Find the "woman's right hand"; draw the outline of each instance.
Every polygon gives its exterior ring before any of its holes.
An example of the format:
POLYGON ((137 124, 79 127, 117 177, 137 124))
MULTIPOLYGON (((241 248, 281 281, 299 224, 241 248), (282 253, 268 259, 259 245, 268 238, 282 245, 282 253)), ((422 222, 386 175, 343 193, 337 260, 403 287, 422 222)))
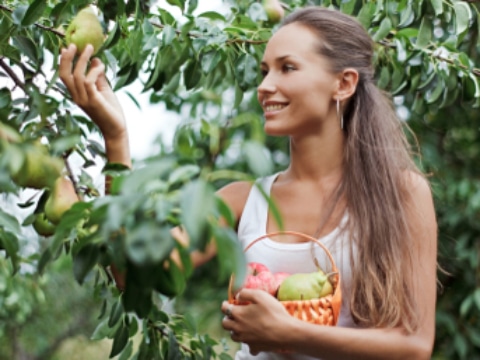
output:
POLYGON ((75 45, 71 45, 66 49, 62 49, 59 70, 59 76, 66 86, 72 97, 73 101, 81 107, 85 112, 99 127, 104 137, 106 142, 114 142, 127 137, 127 131, 125 118, 119 102, 108 82, 105 76, 105 65, 97 58, 93 58, 91 62, 90 67, 87 72, 88 63, 93 53, 93 46, 89 45, 83 50, 74 68, 73 61, 76 51, 75 45))

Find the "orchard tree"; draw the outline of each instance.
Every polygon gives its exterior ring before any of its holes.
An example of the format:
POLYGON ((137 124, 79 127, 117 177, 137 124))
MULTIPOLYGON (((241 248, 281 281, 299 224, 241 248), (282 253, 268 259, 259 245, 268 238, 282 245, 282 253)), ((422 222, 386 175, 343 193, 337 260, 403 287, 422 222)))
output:
MULTIPOLYGON (((261 109, 256 101, 255 89, 260 79, 258 62, 282 12, 287 14, 301 6, 318 5, 334 8, 357 17, 375 41, 375 63, 377 84, 393 95, 401 116, 418 136, 421 166, 431 173, 437 205, 441 245, 440 263, 451 275, 441 277, 445 285, 439 294, 438 325, 435 359, 480 359, 480 262, 478 250, 480 191, 477 162, 480 152, 475 114, 480 102, 479 38, 480 20, 477 1, 434 0, 370 1, 349 0, 333 1, 294 0, 284 1, 224 0, 224 11, 196 12, 199 0, 167 0, 177 13, 148 0, 100 0, 96 2, 106 39, 98 55, 108 67, 108 78, 117 92, 138 80, 152 103, 163 103, 186 120, 176 131, 173 146, 163 146, 157 155, 136 162, 131 170, 105 160, 104 148, 95 140, 96 126, 78 110, 57 75, 59 51, 65 44, 65 30, 73 16, 92 2, 87 0, 6 0, 0 6, 0 126, 0 189, 8 198, 27 188, 34 194, 18 206, 29 213, 21 222, 8 211, 0 210, 0 255, 9 262, 9 272, 0 272, 0 278, 21 277, 25 267, 34 266, 41 275, 63 253, 73 258, 73 278, 103 298, 100 321, 93 338, 113 338, 111 357, 121 354, 120 359, 185 358, 196 359, 229 358, 226 352, 218 348, 219 340, 198 332, 191 317, 163 312, 162 304, 166 299, 195 294, 195 274, 188 255, 193 249, 203 250, 209 241, 215 241, 218 251, 213 270, 225 283, 233 271, 241 281, 246 262, 232 227, 219 227, 216 221, 221 215, 233 226, 232 213, 213 192, 231 180, 250 180, 283 168, 288 160, 288 140, 265 137, 262 128, 261 109), (21 230, 33 226, 42 237, 39 256, 24 257, 24 245, 38 240, 21 230), (181 224, 192 240, 187 250, 170 235, 170 228, 181 224), (100 165, 108 182, 107 193, 96 185, 87 169, 100 165), (124 288, 115 283, 110 266, 126 273, 124 288), (169 256, 173 249, 179 251, 182 269, 169 256), (132 337, 140 332, 142 340, 138 348, 133 347, 132 337)), ((217 292, 226 296, 226 286, 217 292)))

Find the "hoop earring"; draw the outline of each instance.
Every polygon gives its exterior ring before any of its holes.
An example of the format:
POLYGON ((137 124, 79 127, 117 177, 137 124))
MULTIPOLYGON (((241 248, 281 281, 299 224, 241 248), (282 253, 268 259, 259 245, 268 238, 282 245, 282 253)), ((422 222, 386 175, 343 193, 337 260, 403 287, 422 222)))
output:
POLYGON ((343 114, 340 114, 340 101, 338 98, 336 102, 337 117, 341 118, 340 119, 340 127, 343 131, 344 125, 343 114))

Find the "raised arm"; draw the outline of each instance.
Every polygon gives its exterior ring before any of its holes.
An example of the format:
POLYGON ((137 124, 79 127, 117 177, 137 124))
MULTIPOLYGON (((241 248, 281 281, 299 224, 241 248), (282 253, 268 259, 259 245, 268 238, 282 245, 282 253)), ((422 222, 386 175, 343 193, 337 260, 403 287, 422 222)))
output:
POLYGON ((59 71, 60 77, 66 86, 74 102, 79 105, 82 109, 98 126, 104 138, 107 158, 109 162, 119 163, 131 167, 131 161, 128 136, 125 118, 121 107, 105 76, 105 66, 98 58, 94 58, 90 61, 93 51, 93 47, 89 44, 82 53, 74 67, 73 62, 76 51, 75 45, 71 45, 66 49, 62 49, 59 71))
POLYGON ((430 359, 433 346, 435 326, 437 228, 431 192, 426 181, 415 174, 411 180, 411 203, 407 204, 409 208, 409 222, 414 240, 415 252, 411 282, 420 316, 418 330, 412 334, 407 334, 400 328, 387 329, 383 328, 359 329, 313 325, 296 319, 290 316, 279 302, 264 291, 244 289, 240 293, 240 299, 252 302, 252 305, 231 307, 228 303, 224 303, 222 309, 225 313, 229 306, 233 318, 224 318, 223 323, 224 329, 232 331, 232 340, 248 343, 252 353, 283 348, 324 359, 401 359, 424 360, 430 359))

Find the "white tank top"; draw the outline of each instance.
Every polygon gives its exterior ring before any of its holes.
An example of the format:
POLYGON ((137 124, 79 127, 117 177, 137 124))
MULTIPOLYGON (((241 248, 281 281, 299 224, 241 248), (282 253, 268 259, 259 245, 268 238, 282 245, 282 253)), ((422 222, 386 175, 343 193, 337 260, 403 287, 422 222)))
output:
MULTIPOLYGON (((330 263, 324 251, 317 245, 310 242, 300 243, 283 243, 267 238, 253 245, 245 254, 248 262, 258 262, 264 264, 273 272, 303 273, 316 271, 312 253, 326 272, 330 271, 330 263)), ((252 186, 239 222, 238 233, 239 240, 244 249, 254 240, 267 233, 268 202, 257 186, 261 186, 266 195, 270 195, 271 187, 278 174, 273 175, 257 180, 256 185, 252 186)), ((341 231, 341 227, 345 224, 348 215, 345 215, 338 227, 328 234, 318 239, 327 247, 333 257, 341 276, 342 296, 342 306, 337 326, 348 327, 356 327, 352 319, 349 307, 349 290, 351 282, 350 249, 347 231, 341 231)), ((241 343, 241 349, 236 353, 235 360, 285 360, 289 359, 302 360, 319 359, 296 353, 281 354, 268 352, 263 352, 254 357, 249 352, 248 345, 241 343)))

